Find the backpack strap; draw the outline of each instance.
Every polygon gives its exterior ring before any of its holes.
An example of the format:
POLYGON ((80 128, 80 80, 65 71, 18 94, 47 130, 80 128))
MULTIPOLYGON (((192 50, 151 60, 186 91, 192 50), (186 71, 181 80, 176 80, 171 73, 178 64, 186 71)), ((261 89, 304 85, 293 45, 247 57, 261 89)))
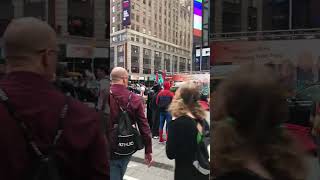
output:
MULTIPOLYGON (((27 125, 23 121, 21 116, 16 112, 13 106, 9 103, 9 99, 7 95, 4 90, 0 88, 0 102, 7 108, 8 112, 12 117, 15 121, 16 120, 21 129, 22 129, 24 136, 34 152, 38 157, 40 159, 45 161, 47 160, 47 156, 43 154, 37 144, 35 143, 34 136, 31 132, 27 125)), ((65 118, 68 111, 69 105, 69 99, 67 96, 65 105, 64 105, 59 117, 58 126, 56 132, 56 134, 53 141, 52 146, 55 147, 63 132, 63 122, 65 118)))
POLYGON ((126 106, 126 108, 123 108, 120 104, 118 98, 115 97, 111 90, 110 89, 110 94, 116 102, 118 106, 122 112, 127 111, 130 105, 130 103, 132 96, 132 92, 129 93, 128 102, 126 106))

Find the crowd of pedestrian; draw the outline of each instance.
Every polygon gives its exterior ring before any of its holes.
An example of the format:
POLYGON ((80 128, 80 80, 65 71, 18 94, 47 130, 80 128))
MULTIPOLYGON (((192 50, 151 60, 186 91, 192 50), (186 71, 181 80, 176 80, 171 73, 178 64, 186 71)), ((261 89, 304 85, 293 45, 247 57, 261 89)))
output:
MULTIPOLYGON (((103 67, 97 69, 95 77, 88 71, 84 72, 82 78, 62 81, 56 71, 58 51, 56 33, 47 23, 33 18, 22 18, 11 21, 4 34, 4 51, 6 59, 6 71, 0 81, 0 142, 4 148, 0 148, 0 179, 49 179, 53 177, 57 179, 101 179, 122 180, 134 153, 140 150, 144 150, 146 166, 150 167, 153 163, 152 141, 157 141, 165 146, 165 153, 169 159, 175 160, 174 180, 212 179, 222 180, 237 179, 278 180, 311 180, 319 169, 319 162, 314 164, 316 157, 314 145, 311 150, 307 144, 310 139, 298 139, 301 130, 289 123, 289 117, 287 97, 280 80, 269 68, 255 65, 250 65, 238 70, 219 85, 213 100, 209 99, 197 82, 183 82, 174 92, 171 83, 166 80, 162 83, 156 82, 150 90, 142 83, 138 84, 130 83, 128 72, 122 67, 114 67, 110 74, 103 67), (72 91, 88 91, 88 96, 75 98, 72 91), (81 100, 94 101, 96 109, 87 107, 81 100), (211 124, 208 115, 210 109, 213 115, 211 124), (210 158, 208 148, 211 141, 212 146, 210 158)), ((312 133, 319 142, 319 105, 315 103, 311 118, 313 126, 312 133)))

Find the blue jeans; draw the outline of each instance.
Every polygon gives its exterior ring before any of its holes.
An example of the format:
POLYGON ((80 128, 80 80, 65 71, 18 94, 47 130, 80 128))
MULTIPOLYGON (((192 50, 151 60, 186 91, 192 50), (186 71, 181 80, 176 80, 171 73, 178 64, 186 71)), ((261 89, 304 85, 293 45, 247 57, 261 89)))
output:
POLYGON ((123 176, 124 176, 129 162, 131 158, 131 156, 130 156, 115 160, 110 160, 110 180, 123 180, 123 176))
POLYGON ((160 121, 159 130, 163 130, 165 121, 166 123, 166 133, 168 129, 168 125, 172 118, 171 114, 168 112, 160 112, 160 121))

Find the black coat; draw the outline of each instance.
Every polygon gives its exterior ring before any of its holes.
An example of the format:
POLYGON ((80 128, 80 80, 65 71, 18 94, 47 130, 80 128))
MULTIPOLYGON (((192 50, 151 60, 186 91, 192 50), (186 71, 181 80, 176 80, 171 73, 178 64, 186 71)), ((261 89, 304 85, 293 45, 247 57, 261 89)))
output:
POLYGON ((188 116, 181 116, 176 119, 171 121, 169 124, 168 134, 168 138, 166 148, 166 152, 169 159, 175 159, 175 171, 174 180, 209 180, 209 176, 205 176, 199 173, 197 169, 193 165, 193 163, 197 147, 196 137, 198 132, 196 125, 195 120, 188 116))
POLYGON ((155 92, 151 90, 151 91, 148 92, 147 103, 146 101, 147 107, 147 117, 149 124, 149 125, 151 129, 153 124, 152 121, 152 110, 151 105, 152 99, 155 93, 155 92))
POLYGON ((159 136, 159 126, 160 112, 158 107, 156 103, 156 98, 159 92, 158 92, 154 94, 151 101, 150 106, 152 113, 152 135, 155 136, 159 136))

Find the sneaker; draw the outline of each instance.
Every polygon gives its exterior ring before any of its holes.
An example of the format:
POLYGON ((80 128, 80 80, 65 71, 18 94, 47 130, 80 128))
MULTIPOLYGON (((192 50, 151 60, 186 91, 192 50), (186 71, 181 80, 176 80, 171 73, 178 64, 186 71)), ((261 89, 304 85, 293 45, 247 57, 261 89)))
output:
POLYGON ((159 139, 159 136, 153 136, 153 139, 159 139))

